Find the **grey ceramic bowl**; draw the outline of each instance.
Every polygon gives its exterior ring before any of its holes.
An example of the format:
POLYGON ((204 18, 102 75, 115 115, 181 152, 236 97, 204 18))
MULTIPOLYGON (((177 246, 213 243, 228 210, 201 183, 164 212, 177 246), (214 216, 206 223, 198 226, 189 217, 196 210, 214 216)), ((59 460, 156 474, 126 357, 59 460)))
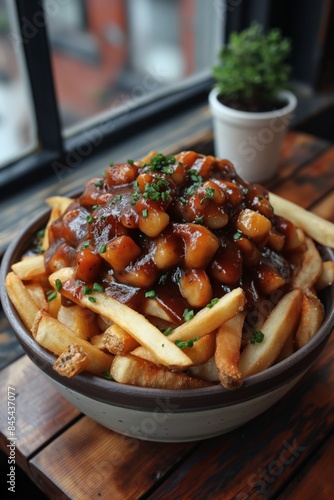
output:
MULTIPOLYGON (((297 383, 324 349, 334 324, 334 286, 328 287, 322 297, 326 313, 324 322, 318 332, 308 344, 287 359, 264 371, 245 379, 243 387, 234 391, 229 391, 220 386, 187 390, 170 390, 152 389, 123 385, 88 374, 81 374, 71 379, 59 375, 52 368, 55 359, 53 355, 37 344, 23 325, 8 297, 4 285, 5 277, 14 262, 18 261, 30 242, 36 231, 44 226, 49 216, 48 209, 19 234, 7 249, 2 262, 0 280, 1 299, 5 313, 23 349, 30 358, 64 397, 85 414, 109 429, 136 438, 154 441, 176 442, 189 441, 208 438, 233 430, 259 415, 279 400, 297 383)), ((321 252, 325 260, 334 260, 334 250, 322 247, 321 252)))

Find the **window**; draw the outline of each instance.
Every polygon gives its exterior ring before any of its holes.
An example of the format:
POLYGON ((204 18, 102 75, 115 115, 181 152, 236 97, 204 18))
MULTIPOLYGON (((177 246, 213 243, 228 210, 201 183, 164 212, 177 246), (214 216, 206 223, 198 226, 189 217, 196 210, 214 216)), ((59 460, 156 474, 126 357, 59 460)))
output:
POLYGON ((52 57, 52 62, 62 127, 65 137, 88 125, 92 118, 126 108, 132 108, 152 96, 167 92, 192 78, 208 76, 222 38, 222 25, 216 11, 217 3, 198 0, 116 0, 112 1, 106 0, 69 0, 57 8, 48 9, 48 0, 44 0, 52 57))
POLYGON ((32 105, 29 82, 27 78, 27 70, 25 64, 22 47, 17 41, 19 37, 18 32, 18 25, 13 3, 9 0, 0 0, 0 167, 13 160, 34 150, 37 144, 37 136, 32 105))

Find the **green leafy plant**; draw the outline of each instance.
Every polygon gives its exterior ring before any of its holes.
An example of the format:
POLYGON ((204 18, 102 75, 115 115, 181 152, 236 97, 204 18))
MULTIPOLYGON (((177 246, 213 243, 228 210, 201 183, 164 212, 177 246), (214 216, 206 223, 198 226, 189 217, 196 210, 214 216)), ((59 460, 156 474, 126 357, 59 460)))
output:
POLYGON ((252 23, 250 27, 241 32, 231 34, 228 44, 222 48, 219 54, 219 64, 213 67, 213 75, 220 92, 219 99, 227 106, 248 111, 262 111, 271 110, 280 106, 277 102, 277 93, 287 87, 291 69, 287 61, 291 48, 290 40, 283 37, 278 29, 271 30, 268 34, 264 33, 262 27, 256 23, 252 23))

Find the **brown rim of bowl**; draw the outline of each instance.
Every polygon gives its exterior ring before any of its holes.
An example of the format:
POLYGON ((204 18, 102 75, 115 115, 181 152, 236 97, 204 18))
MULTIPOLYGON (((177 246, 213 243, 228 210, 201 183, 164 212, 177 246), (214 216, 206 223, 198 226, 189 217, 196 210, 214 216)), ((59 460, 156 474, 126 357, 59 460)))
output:
MULTIPOLYGON (((2 260, 0 274, 0 295, 4 311, 22 347, 33 362, 47 375, 62 385, 79 393, 98 401, 117 406, 144 411, 149 411, 161 407, 163 411, 182 412, 200 411, 237 404, 265 394, 288 383, 308 369, 323 349, 330 336, 334 323, 334 285, 325 290, 322 297, 326 313, 325 319, 318 332, 308 344, 283 361, 255 375, 246 378, 242 387, 231 392, 219 385, 205 388, 186 390, 175 390, 155 389, 119 384, 103 378, 83 373, 71 379, 59 375, 52 367, 56 357, 36 343, 33 338, 25 328, 9 299, 5 287, 5 278, 13 263, 20 259, 23 252, 27 249, 32 236, 46 224, 51 209, 46 209, 43 213, 35 217, 27 227, 22 229, 8 247, 2 260)), ((320 247, 321 253, 324 259, 334 261, 334 250, 326 247, 320 247)))

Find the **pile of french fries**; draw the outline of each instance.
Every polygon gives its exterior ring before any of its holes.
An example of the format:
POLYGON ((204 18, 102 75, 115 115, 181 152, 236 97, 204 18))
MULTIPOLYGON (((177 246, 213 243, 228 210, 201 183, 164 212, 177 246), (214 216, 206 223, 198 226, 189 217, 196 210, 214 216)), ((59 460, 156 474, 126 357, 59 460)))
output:
MULTIPOLYGON (((276 299, 267 304, 266 313, 258 314, 253 330, 260 340, 252 341, 248 336, 245 340, 246 302, 244 291, 238 287, 197 312, 192 319, 174 328, 169 335, 162 333, 161 325, 166 333, 170 325, 153 299, 144 315, 111 297, 102 290, 93 290, 90 295, 76 293, 73 286, 74 268, 64 267, 47 276, 43 254, 23 257, 21 261, 14 263, 6 279, 7 292, 24 325, 38 343, 56 356, 54 368, 59 374, 69 377, 85 372, 108 378, 122 384, 168 389, 200 388, 220 384, 229 390, 239 388, 246 377, 257 373, 284 359, 303 346, 315 335, 324 319, 324 308, 317 293, 334 282, 334 262, 322 260, 313 239, 322 244, 334 246, 334 225, 270 193, 270 201, 276 213, 292 220, 299 229, 299 238, 304 250, 298 253, 297 270, 289 291, 283 295, 276 294, 276 299), (70 299, 72 307, 64 307, 62 299, 70 299)), ((48 228, 66 209, 73 200, 56 196, 46 200, 52 209, 41 246, 45 251, 48 247, 48 228)))

